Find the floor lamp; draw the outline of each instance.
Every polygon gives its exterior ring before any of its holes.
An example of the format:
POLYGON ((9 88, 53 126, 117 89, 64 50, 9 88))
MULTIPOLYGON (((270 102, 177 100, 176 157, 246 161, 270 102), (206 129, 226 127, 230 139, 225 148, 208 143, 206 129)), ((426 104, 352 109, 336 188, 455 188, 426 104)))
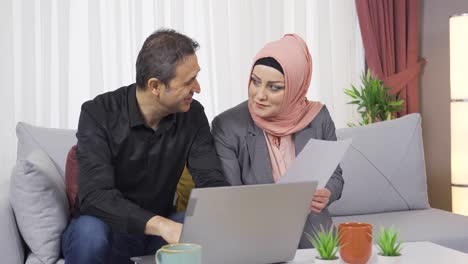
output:
POLYGON ((451 16, 449 20, 450 28, 450 64, 451 110, 451 165, 452 211, 458 214, 468 215, 468 13, 451 16))

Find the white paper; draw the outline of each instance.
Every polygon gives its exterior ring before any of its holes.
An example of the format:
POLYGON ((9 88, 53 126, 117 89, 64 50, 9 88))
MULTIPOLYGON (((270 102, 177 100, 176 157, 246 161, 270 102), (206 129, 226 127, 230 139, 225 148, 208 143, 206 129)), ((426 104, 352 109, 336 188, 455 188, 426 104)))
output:
POLYGON ((278 183, 299 182, 318 181, 317 189, 324 188, 329 179, 341 161, 350 145, 353 140, 349 139, 338 141, 329 141, 313 139, 310 139, 287 170, 283 176, 279 179, 278 183))

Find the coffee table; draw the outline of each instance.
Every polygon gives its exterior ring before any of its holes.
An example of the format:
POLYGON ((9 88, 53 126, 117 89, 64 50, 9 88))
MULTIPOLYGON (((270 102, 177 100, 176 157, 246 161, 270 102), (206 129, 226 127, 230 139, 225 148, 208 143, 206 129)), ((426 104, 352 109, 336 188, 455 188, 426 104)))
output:
MULTIPOLYGON (((468 264, 468 254, 448 248, 429 242, 406 242, 408 243, 403 243, 401 264, 438 264, 442 263, 459 264, 468 264)), ((303 249, 297 251, 295 258, 291 261, 285 263, 289 264, 307 264, 314 263, 315 256, 317 256, 315 249, 303 249)), ((137 264, 154 264, 155 262, 153 254, 148 256, 131 258, 137 264)), ((377 259, 376 255, 378 251, 374 245, 373 250, 373 255, 367 264, 377 264, 377 259)))

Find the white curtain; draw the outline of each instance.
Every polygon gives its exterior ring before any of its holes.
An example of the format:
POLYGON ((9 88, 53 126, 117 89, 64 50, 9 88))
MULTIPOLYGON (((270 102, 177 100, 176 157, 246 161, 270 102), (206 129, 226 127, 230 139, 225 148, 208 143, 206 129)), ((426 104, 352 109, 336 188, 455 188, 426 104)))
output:
POLYGON ((41 126, 63 128, 76 128, 81 104, 99 94, 134 82, 135 76, 134 66, 139 49, 147 36, 160 27, 173 28, 197 40, 202 45, 197 54, 202 70, 199 76, 202 92, 195 97, 204 105, 209 120, 223 111, 247 99, 247 80, 253 56, 265 43, 279 38, 286 33, 294 32, 306 39, 313 58, 313 69, 312 82, 308 95, 309 99, 322 101, 329 109, 337 127, 345 127, 347 122, 359 119, 352 107, 346 104, 350 100, 343 94, 343 89, 359 82, 359 76, 364 67, 364 55, 354 1, 348 0, 196 0, 0 0, 0 49, 1 53, 0 66, 0 101, 0 110, 2 117, 0 136, 2 142, 0 178, 7 177, 16 157, 15 125, 19 120, 41 126))

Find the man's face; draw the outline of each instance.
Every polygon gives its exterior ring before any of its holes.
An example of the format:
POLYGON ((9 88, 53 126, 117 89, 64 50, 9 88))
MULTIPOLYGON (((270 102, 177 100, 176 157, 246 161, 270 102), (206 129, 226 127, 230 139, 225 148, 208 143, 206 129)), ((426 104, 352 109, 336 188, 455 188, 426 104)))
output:
POLYGON ((193 93, 200 93, 200 86, 197 80, 197 76, 200 69, 196 54, 185 56, 176 68, 176 72, 175 76, 160 92, 160 103, 167 108, 170 113, 185 112, 189 111, 192 100, 193 93))

